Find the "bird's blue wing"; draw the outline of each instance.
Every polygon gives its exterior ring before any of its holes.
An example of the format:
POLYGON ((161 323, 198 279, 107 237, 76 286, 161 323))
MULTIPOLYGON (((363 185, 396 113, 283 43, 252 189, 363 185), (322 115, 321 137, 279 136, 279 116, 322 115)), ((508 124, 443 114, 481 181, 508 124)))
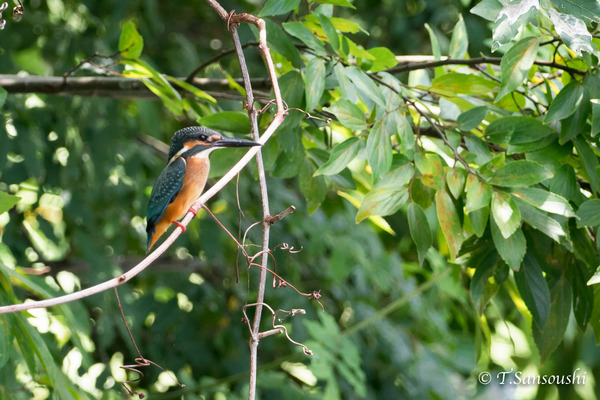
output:
POLYGON ((155 230, 155 226, 161 219, 164 214, 167 207, 176 197, 183 185, 186 165, 184 159, 178 158, 171 163, 167 165, 158 178, 156 183, 153 187, 147 209, 147 223, 148 243, 150 243, 150 239, 155 230))

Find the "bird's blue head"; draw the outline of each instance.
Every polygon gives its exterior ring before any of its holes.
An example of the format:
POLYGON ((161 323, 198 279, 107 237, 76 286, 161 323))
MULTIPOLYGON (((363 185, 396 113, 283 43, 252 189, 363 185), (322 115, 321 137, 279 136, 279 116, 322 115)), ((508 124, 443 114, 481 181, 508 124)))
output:
POLYGON ((175 158, 181 156, 185 157, 191 155, 197 154, 203 150, 228 147, 242 147, 259 146, 260 144, 252 141, 241 139, 225 137, 218 132, 214 130, 198 126, 191 126, 179 130, 173 135, 168 158, 169 162, 175 158))

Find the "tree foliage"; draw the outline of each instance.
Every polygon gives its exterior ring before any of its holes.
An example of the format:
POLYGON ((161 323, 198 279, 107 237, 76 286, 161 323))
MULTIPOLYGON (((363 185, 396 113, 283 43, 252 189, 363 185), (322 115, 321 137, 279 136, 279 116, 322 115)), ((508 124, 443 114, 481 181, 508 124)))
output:
MULTIPOLYGON (((598 73, 600 5, 597 0, 505 1, 489 0, 437 11, 446 2, 436 0, 420 11, 415 2, 405 1, 399 9, 414 14, 407 26, 418 26, 414 43, 392 44, 408 34, 384 36, 375 22, 382 16, 382 26, 400 25, 388 2, 317 1, 269 0, 258 11, 243 1, 232 10, 246 9, 264 18, 288 114, 275 137, 263 147, 273 211, 295 205, 299 210, 273 226, 272 241, 304 248, 300 253, 274 251, 277 272, 303 291, 322 290, 324 310, 287 289, 268 290, 267 302, 277 309, 307 308, 307 315, 279 320, 315 354, 311 359, 279 335, 262 340, 259 391, 262 398, 468 398, 487 389, 476 381, 480 371, 528 370, 535 374, 570 374, 578 368, 596 378, 600 371, 594 341, 600 341, 599 253, 597 245, 599 202, 600 77, 598 73), (430 57, 408 62, 398 54, 405 46, 430 53, 430 57), (443 23, 423 15, 445 13, 443 23)), ((194 123, 231 133, 249 132, 233 61, 224 54, 197 72, 203 77, 227 79, 231 87, 228 100, 197 87, 189 75, 204 60, 200 50, 219 49, 226 39, 226 28, 206 5, 169 7, 151 1, 138 12, 132 4, 56 2, 52 5, 32 5, 20 23, 7 23, 11 36, 0 44, 2 70, 40 75, 113 74, 140 79, 161 102, 0 93, 4 124, 0 124, 0 304, 12 304, 31 298, 51 297, 108 279, 142 258, 145 240, 143 215, 151 185, 164 163, 162 149, 153 138, 168 142, 175 128, 194 123), (112 55, 75 65, 95 52, 112 55)), ((206 214, 201 214, 166 257, 121 291, 128 320, 144 356, 169 370, 150 369, 138 386, 159 398, 173 396, 243 398, 246 392, 247 332, 240 321, 242 305, 253 301, 245 279, 256 280, 256 270, 242 272, 241 284, 235 284, 236 246, 206 214), (179 388, 171 374, 187 385, 179 388)), ((75 304, 0 317, 0 397, 118 398, 126 374, 118 368, 136 357, 111 292, 75 304)), ((259 218, 259 195, 250 170, 209 205, 225 225, 243 230, 259 218), (239 223, 238 201, 245 213, 239 223)), ((553 393, 595 399, 593 382, 584 387, 537 385, 529 393, 543 399, 553 393)), ((214 156, 211 177, 222 175, 242 153, 233 151, 214 156)), ((243 37, 252 44, 258 31, 241 26, 243 37)), ((268 126, 273 112, 267 107, 260 117, 260 127, 268 126)), ((250 63, 251 73, 262 74, 259 58, 250 63)), ((270 95, 261 92, 257 100, 266 105, 270 95)))

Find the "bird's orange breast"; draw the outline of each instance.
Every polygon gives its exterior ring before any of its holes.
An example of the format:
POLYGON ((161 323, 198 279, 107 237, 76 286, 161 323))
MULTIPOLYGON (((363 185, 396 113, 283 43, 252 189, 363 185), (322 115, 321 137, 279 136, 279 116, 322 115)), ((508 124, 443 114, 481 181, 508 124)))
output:
POLYGON ((204 188, 208 176, 209 168, 209 161, 207 157, 203 157, 199 156, 190 157, 186 159, 186 171, 184 175, 184 180, 183 185, 175 200, 167 207, 163 219, 170 224, 171 221, 178 220, 183 217, 193 203, 201 194, 204 188))

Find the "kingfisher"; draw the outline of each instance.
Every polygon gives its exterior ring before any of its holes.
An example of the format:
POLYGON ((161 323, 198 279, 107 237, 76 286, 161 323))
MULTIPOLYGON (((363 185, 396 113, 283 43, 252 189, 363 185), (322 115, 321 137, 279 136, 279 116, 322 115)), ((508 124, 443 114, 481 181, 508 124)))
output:
POLYGON ((227 147, 241 147, 260 146, 259 143, 249 140, 226 137, 214 130, 198 126, 192 126, 178 130, 174 135, 170 146, 167 165, 159 176, 152 190, 147 209, 147 252, 172 223, 185 230, 185 228, 178 220, 183 217, 197 198, 201 195, 208 177, 210 165, 209 154, 214 150, 227 147))

